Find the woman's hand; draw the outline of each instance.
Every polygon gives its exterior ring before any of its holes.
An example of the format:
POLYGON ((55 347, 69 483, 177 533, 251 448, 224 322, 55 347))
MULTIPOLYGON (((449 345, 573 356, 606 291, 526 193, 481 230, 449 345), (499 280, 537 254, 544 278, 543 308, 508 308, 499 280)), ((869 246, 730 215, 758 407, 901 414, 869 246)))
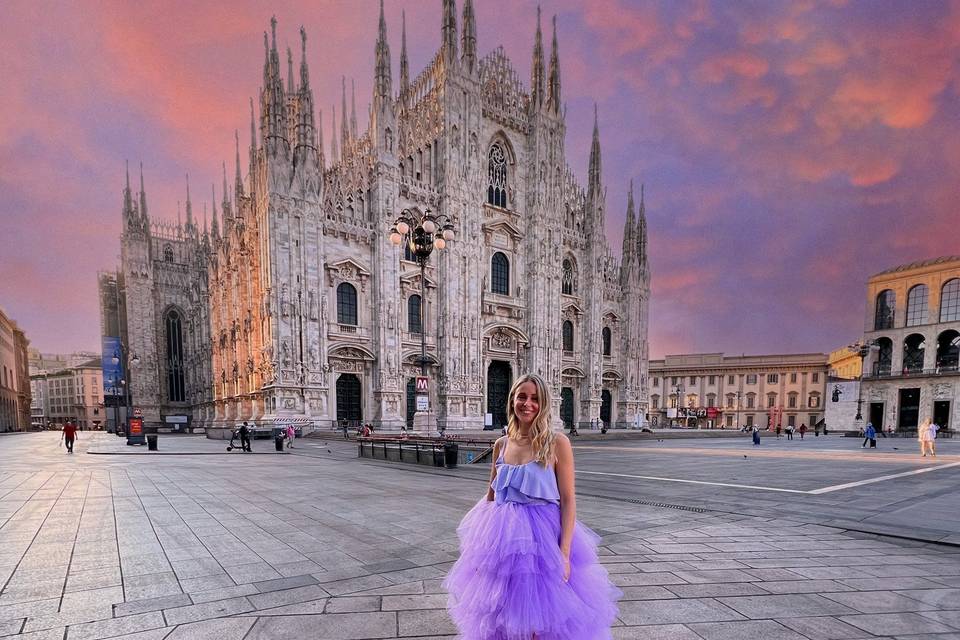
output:
POLYGON ((569 556, 569 552, 562 552, 563 566, 563 581, 568 582, 570 577, 571 569, 570 559, 569 556))

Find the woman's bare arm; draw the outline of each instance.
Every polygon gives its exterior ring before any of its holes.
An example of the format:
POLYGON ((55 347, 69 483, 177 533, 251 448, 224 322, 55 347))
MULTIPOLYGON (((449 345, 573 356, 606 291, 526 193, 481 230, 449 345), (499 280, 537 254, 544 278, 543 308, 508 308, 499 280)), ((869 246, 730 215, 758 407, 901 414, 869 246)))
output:
POLYGON ((574 464, 572 448, 568 438, 563 434, 557 434, 555 446, 556 456, 555 469, 560 497, 561 527, 560 549, 566 561, 564 579, 569 578, 569 557, 576 518, 576 503, 574 473, 574 464))
POLYGON ((493 447, 491 466, 490 481, 486 495, 487 501, 494 501, 495 497, 492 485, 497 473, 496 464, 499 457, 499 453, 502 445, 502 441, 507 437, 503 436, 496 440, 493 447))

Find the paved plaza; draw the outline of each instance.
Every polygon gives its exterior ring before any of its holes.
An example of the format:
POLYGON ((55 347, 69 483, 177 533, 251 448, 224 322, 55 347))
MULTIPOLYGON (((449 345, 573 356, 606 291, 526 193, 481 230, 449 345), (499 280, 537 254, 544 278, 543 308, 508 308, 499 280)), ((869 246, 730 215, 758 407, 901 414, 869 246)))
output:
MULTIPOLYGON (((225 453, 224 443, 186 436, 161 437, 161 456, 104 433, 81 433, 75 455, 66 455, 54 433, 0 436, 0 635, 63 640, 99 638, 256 640, 262 638, 453 638, 440 581, 457 555, 455 526, 484 491, 486 466, 441 470, 356 459, 356 445, 335 440, 302 439, 292 454, 275 454, 271 442, 255 441, 255 454, 225 453)), ((863 451, 854 439, 833 437, 791 442, 767 439, 755 450, 746 439, 585 442, 576 446, 579 517, 603 536, 602 559, 624 593, 614 637, 695 640, 910 638, 960 639, 960 547, 923 540, 957 541, 960 525, 954 498, 960 478, 960 443, 942 442, 937 460, 918 458, 913 441, 880 440, 881 451, 863 451), (867 533, 872 527, 917 540, 867 533)))

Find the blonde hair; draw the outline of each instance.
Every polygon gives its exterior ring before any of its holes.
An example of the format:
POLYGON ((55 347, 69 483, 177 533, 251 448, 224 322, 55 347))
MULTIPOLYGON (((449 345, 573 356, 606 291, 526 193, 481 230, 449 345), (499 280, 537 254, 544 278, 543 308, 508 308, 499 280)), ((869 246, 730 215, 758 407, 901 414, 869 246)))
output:
POLYGON ((508 396, 507 413, 508 417, 507 434, 510 439, 520 439, 520 424, 514 410, 514 400, 520 386, 525 383, 530 382, 536 386, 539 407, 539 411, 532 421, 529 434, 536 461, 544 467, 553 461, 555 435, 552 426, 552 402, 550 390, 545 382, 540 376, 533 374, 525 374, 517 379, 513 385, 508 396))

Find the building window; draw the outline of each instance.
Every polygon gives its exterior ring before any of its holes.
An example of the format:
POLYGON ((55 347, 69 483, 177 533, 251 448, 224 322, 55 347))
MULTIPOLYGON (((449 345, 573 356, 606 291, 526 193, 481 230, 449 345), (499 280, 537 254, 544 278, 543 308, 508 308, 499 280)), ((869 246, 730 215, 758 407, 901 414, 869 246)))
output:
POLYGON ((746 376, 746 383, 751 385, 757 383, 757 375, 755 374, 750 374, 746 376))
POLYGON ((779 378, 778 374, 768 374, 767 377, 767 383, 770 384, 774 384, 778 383, 779 379, 779 378))
POLYGON ((344 282, 339 285, 337 289, 337 309, 338 323, 346 325, 351 325, 356 326, 358 323, 358 316, 357 293, 355 288, 352 284, 344 282))
POLYGON ((733 425, 733 416, 728 414, 725 418, 725 423, 726 427, 732 427, 733 425))
POLYGON ((747 394, 746 399, 747 401, 746 408, 751 409, 755 408, 755 394, 747 394))
POLYGON ((709 376, 708 379, 708 384, 711 385, 715 385, 716 383, 716 376, 709 376))
POLYGON ((492 256, 491 263, 491 291, 496 294, 505 295, 509 295, 510 288, 509 285, 510 278, 509 271, 509 262, 505 254, 501 252, 497 252, 492 256))
POLYGON ((820 405, 820 397, 818 393, 811 393, 808 398, 808 408, 818 408, 820 405))
POLYGON ((774 408, 776 405, 777 395, 772 393, 767 395, 767 407, 770 408, 774 408))
POLYGON ((564 259, 562 263, 562 293, 566 295, 572 295, 576 291, 574 270, 572 263, 569 259, 564 259))
POLYGON ((567 320, 562 323, 562 346, 564 351, 571 352, 574 350, 573 325, 571 321, 567 320))
POLYGON ((416 256, 410 246, 409 238, 405 237, 403 241, 403 245, 404 249, 403 259, 407 261, 414 262, 416 261, 416 256))
POLYGON ((183 350, 182 323, 180 314, 175 310, 170 310, 167 314, 165 323, 166 329, 166 354, 168 393, 168 400, 172 402, 186 402, 184 367, 183 350))
POLYGON ((812 372, 811 379, 812 383, 819 383, 819 377, 820 377, 818 372, 814 372, 813 374, 812 372))
POLYGON ((754 416, 753 414, 749 414, 747 415, 746 416, 746 426, 750 427, 754 426, 754 416))
POLYGON ((697 382, 697 377, 695 376, 690 376, 689 379, 689 384, 691 385, 695 385, 697 382))
POLYGON ((678 381, 678 378, 674 376, 672 377, 671 378, 671 385, 677 385, 678 381))
POLYGON ((943 332, 938 337, 937 343, 936 364, 938 370, 945 371, 956 371, 960 365, 960 332, 951 329, 943 332))
POLYGON ((174 260, 174 253, 171 244, 165 244, 163 252, 165 262, 172 263, 174 260))
POLYGON ((904 340, 903 355, 903 371, 906 373, 918 373, 923 371, 925 352, 925 337, 921 334, 911 334, 904 340))
POLYGON ((418 334, 422 333, 421 299, 421 295, 413 294, 408 299, 408 332, 418 334))
POLYGON ((788 395, 788 408, 797 408, 797 403, 798 397, 796 393, 792 393, 788 395))
POLYGON ((734 408, 735 395, 731 394, 726 395, 726 408, 734 408))
POLYGON ((907 298, 906 326, 915 326, 925 324, 927 319, 928 305, 928 286, 921 284, 913 287, 909 290, 907 298))
POLYGON ((895 305, 895 293, 891 290, 887 289, 878 294, 876 301, 875 314, 875 324, 874 329, 879 330, 892 329, 894 325, 895 305))
POLYGON ((818 414, 810 414, 808 417, 811 426, 816 424, 818 420, 818 414))
POLYGON ((940 322, 945 322, 960 321, 960 278, 953 278, 944 284, 941 290, 940 311, 940 322))
POLYGON ((708 394, 707 397, 707 408, 711 408, 716 406, 716 398, 715 394, 708 394))
POLYGON ((602 331, 602 351, 604 356, 611 356, 611 331, 608 327, 604 327, 602 331))
POLYGON ((659 377, 654 377, 653 380, 652 384, 654 387, 659 386, 659 377))
POLYGON ((733 375, 728 375, 727 380, 727 385, 731 385, 735 384, 735 376, 733 375))
POLYGON ((659 409, 660 396, 658 395, 654 395, 652 396, 651 397, 651 407, 654 409, 659 409))
POLYGON ((507 170, 506 157, 502 146, 498 143, 494 143, 491 147, 488 156, 488 185, 487 202, 492 205, 503 208, 507 208, 507 170))
POLYGON ((788 415, 788 426, 793 427, 797 426, 796 425, 796 416, 794 415, 788 415))
POLYGON ((791 373, 790 376, 790 383, 793 384, 797 383, 797 373, 791 373))

